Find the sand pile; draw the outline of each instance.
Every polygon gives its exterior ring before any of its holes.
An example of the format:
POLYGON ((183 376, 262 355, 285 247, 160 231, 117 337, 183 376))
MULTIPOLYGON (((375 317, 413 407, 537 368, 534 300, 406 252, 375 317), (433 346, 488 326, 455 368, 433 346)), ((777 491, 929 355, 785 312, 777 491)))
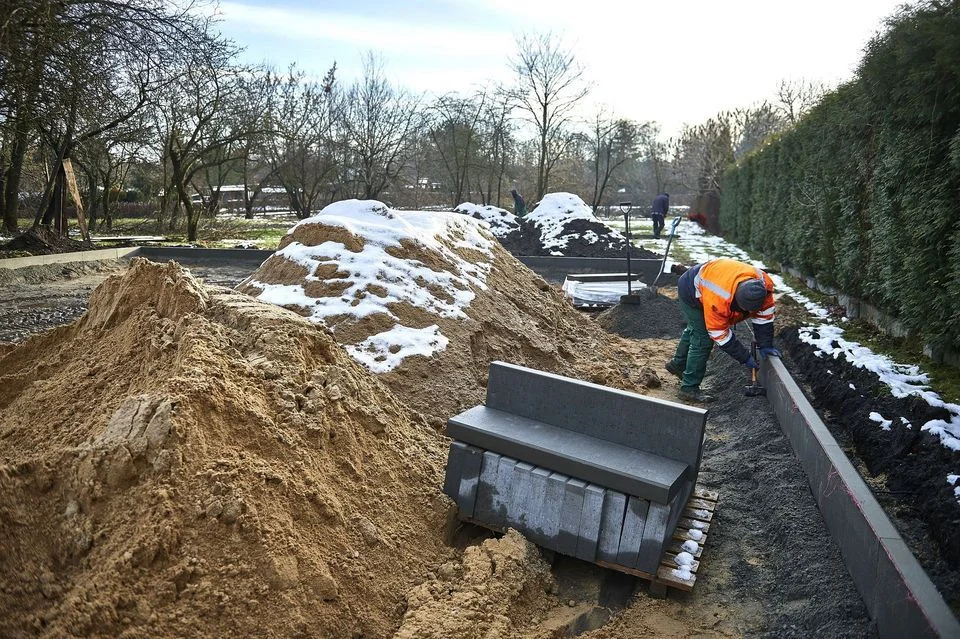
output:
POLYGON ((461 562, 451 562, 442 566, 436 578, 413 589, 408 596, 408 612, 397 635, 397 639, 480 639, 517 636, 517 628, 530 624, 529 612, 543 603, 544 592, 550 589, 552 578, 549 564, 542 558, 539 549, 512 528, 502 538, 485 540, 480 545, 468 547, 461 562))
POLYGON ((505 251, 479 222, 459 214, 418 211, 394 211, 379 202, 353 200, 332 204, 319 214, 297 224, 281 242, 280 249, 238 288, 263 300, 290 308, 328 327, 353 356, 373 371, 404 401, 429 416, 438 427, 451 415, 482 401, 489 361, 501 360, 633 390, 660 384, 652 370, 633 370, 611 345, 611 338, 571 306, 559 292, 505 251))
POLYGON ((137 259, 126 274, 109 277, 93 294, 87 313, 78 321, 3 350, 0 362, 0 636, 257 637, 386 637, 399 627, 405 610, 405 592, 458 554, 442 542, 449 501, 439 493, 446 450, 439 436, 339 347, 328 332, 293 314, 223 288, 204 287, 177 264, 159 265, 137 259))

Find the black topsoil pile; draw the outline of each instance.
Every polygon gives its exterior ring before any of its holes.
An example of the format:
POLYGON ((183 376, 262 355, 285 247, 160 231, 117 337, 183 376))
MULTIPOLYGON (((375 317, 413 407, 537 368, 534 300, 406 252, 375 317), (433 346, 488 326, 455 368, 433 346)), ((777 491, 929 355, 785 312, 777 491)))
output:
POLYGON ((960 470, 960 454, 944 447, 937 436, 919 430, 922 425, 931 419, 950 419, 947 411, 930 405, 918 397, 895 398, 873 373, 856 367, 844 360, 817 357, 812 346, 800 341, 797 327, 783 330, 781 338, 800 377, 806 384, 825 423, 853 460, 862 462, 861 474, 866 475, 876 496, 908 543, 923 567, 954 610, 960 609, 960 507, 954 495, 954 487, 947 483, 947 476, 960 470), (872 411, 892 420, 889 431, 882 430, 877 422, 868 419, 872 411), (909 428, 900 419, 904 417, 911 423, 909 428))
MULTIPOLYGON (((807 483, 807 479, 765 397, 745 398, 743 388, 750 383, 747 369, 715 348, 703 387, 719 399, 709 406, 706 438, 699 482, 720 495, 714 521, 694 597, 742 605, 744 601, 757 602, 756 625, 747 629, 746 636, 781 637, 876 637, 876 631, 845 567, 838 547, 830 535, 807 483), (732 580, 723 579, 723 574, 732 574, 732 580)), ((638 335, 648 335, 658 315, 632 305, 613 310, 621 327, 629 325, 629 314, 637 314, 638 335)), ((664 312, 657 336, 675 330, 676 316, 664 312)), ((749 328, 737 327, 740 341, 750 342, 749 328)))
POLYGON ((639 304, 619 304, 604 311, 597 316, 598 323, 607 331, 624 337, 673 339, 678 337, 685 326, 685 320, 677 301, 655 293, 649 288, 640 290, 639 296, 644 301, 639 304))
MULTIPOLYGON (((601 222, 582 219, 571 219, 564 225, 563 236, 567 238, 566 246, 561 250, 564 257, 620 258, 625 257, 626 241, 621 235, 614 235, 612 230, 601 222), (588 242, 583 236, 591 231, 597 238, 595 242, 588 242)), ((496 237, 505 249, 515 256, 553 256, 552 251, 557 250, 544 248, 541 239, 541 233, 539 227, 523 218, 519 218, 519 227, 496 237)), ((660 259, 664 257, 641 247, 632 247, 631 256, 635 259, 660 259)), ((484 219, 478 215, 471 215, 479 219, 484 219)))
POLYGON ((59 235, 41 228, 28 230, 15 237, 4 244, 0 244, 0 253, 12 253, 36 255, 43 255, 92 250, 96 248, 91 242, 77 240, 59 235))

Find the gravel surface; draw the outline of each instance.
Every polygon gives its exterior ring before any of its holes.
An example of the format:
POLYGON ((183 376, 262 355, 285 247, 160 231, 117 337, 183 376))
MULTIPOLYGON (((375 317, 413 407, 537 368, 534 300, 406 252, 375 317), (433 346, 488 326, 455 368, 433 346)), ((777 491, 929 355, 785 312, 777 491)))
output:
MULTIPOLYGON (((42 265, 13 269, 0 269, 0 342, 18 342, 32 334, 72 322, 85 312, 90 294, 105 278, 126 268, 125 262, 106 260, 100 261, 42 265)), ((195 274, 208 283, 232 288, 252 272, 256 266, 243 266, 200 264, 184 264, 195 274)))

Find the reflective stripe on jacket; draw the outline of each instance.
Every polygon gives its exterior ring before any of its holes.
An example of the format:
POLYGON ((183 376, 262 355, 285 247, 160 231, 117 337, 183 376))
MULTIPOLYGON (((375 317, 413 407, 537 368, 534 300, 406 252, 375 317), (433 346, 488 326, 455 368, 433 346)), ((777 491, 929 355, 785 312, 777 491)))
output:
POLYGON ((731 259, 716 259, 704 263, 695 275, 693 282, 696 296, 703 308, 705 324, 709 335, 717 345, 722 347, 734 336, 731 327, 749 317, 753 324, 768 324, 774 322, 775 312, 772 278, 760 269, 731 259), (763 279, 768 294, 757 312, 750 313, 735 310, 732 306, 737 286, 742 282, 751 279, 763 279))

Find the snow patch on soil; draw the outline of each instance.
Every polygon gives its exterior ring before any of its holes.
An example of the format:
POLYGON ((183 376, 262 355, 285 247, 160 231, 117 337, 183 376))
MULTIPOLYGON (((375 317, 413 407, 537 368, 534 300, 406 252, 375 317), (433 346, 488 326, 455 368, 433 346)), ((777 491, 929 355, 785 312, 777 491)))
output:
MULTIPOLYGON (((829 325, 802 327, 799 332, 799 339, 803 342, 814 346, 820 355, 837 359, 842 358, 856 367, 873 372, 889 388, 892 395, 897 398, 913 396, 919 397, 935 408, 943 408, 950 413, 950 420, 934 419, 927 422, 920 428, 939 437, 941 444, 951 450, 960 451, 960 405, 946 402, 929 387, 929 376, 916 365, 898 364, 885 355, 875 353, 857 342, 845 340, 843 328, 829 325)), ((889 430, 890 419, 883 430, 889 430)))

